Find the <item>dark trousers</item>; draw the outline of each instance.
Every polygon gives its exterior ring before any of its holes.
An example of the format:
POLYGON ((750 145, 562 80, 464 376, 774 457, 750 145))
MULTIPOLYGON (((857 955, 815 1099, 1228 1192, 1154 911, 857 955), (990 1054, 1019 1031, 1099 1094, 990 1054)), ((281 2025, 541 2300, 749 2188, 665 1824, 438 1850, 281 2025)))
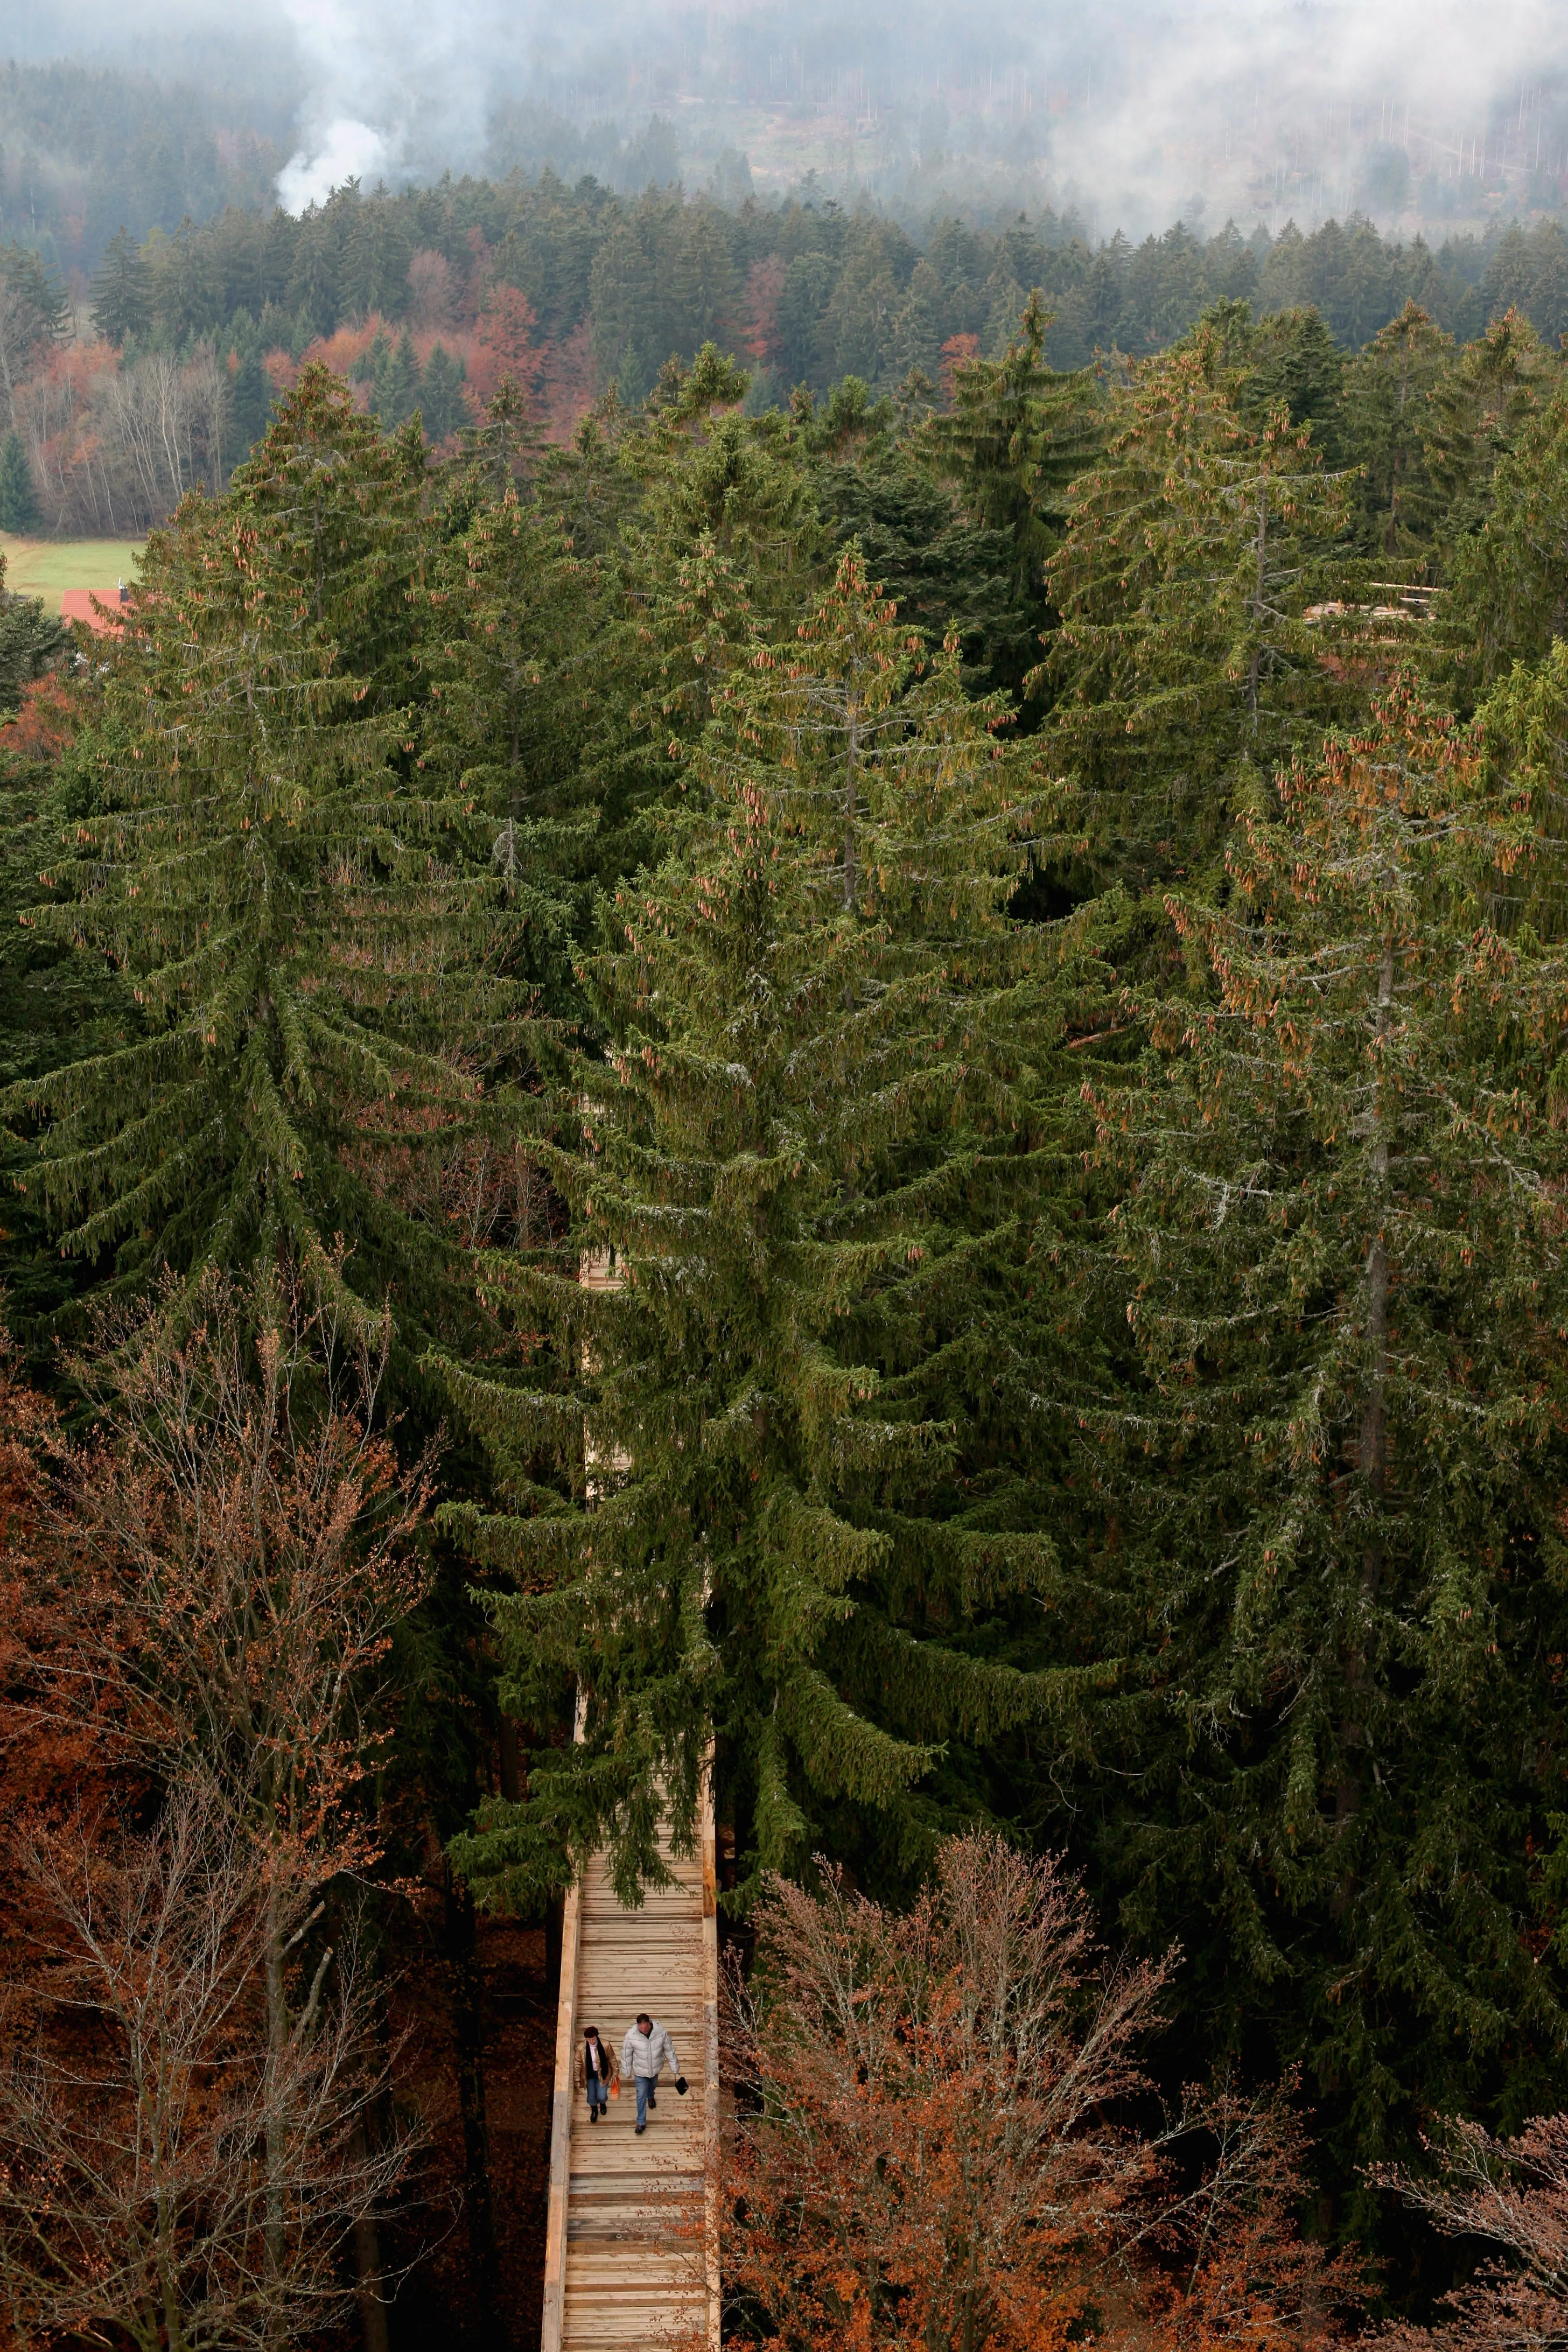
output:
POLYGON ((604 2079, 589 2072, 586 2075, 586 2086, 588 2105, 591 2112, 596 2107, 607 2108, 608 2090, 604 2079))

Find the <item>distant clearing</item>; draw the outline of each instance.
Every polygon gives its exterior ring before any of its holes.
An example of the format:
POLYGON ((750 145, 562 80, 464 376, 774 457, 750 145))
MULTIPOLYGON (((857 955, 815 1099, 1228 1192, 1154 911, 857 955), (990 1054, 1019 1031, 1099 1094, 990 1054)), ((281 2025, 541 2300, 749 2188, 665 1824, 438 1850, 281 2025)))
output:
POLYGON ((30 540, 0 532, 0 551, 5 562, 5 586, 9 592, 41 598, 48 610, 58 612, 63 593, 75 589, 91 591, 112 603, 118 582, 132 583, 142 547, 132 542, 105 540, 56 541, 30 540))

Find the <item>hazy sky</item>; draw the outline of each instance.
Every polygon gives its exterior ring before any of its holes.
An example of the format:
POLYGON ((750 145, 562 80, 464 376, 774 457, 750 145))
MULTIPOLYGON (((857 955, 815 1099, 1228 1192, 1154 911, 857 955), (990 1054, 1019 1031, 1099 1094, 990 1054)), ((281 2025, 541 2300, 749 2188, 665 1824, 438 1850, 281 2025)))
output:
POLYGON ((869 100, 908 103, 912 89, 978 69, 1030 74, 1031 102, 1068 108, 1051 122, 1051 169, 1108 206, 1157 212, 1187 194, 1183 173, 1271 122, 1281 137, 1402 131, 1406 121, 1463 145, 1513 117, 1568 105, 1568 0, 1014 0, 989 21, 970 0, 250 0, 237 35, 233 0, 140 0, 134 12, 105 0, 43 0, 5 36, 17 55, 130 54, 164 72, 184 63, 206 79, 228 58, 242 82, 265 58, 271 91, 290 103, 295 152, 279 184, 291 208, 321 195, 353 172, 365 178, 478 162, 494 99, 541 94, 558 103, 575 73, 587 89, 608 91, 628 122, 637 110, 639 58, 679 55, 687 88, 740 39, 803 70, 861 67, 869 100))

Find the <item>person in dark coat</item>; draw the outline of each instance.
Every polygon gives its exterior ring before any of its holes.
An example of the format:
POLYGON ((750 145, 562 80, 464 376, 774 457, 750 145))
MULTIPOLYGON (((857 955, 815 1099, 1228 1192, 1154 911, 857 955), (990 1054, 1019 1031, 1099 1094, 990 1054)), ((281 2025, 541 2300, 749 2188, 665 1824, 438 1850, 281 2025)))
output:
POLYGON ((607 2105, 610 2085, 619 2080, 619 2071, 611 2050, 602 2041, 595 2027, 588 2026, 576 2055, 574 2072, 577 2087, 586 2089, 590 2122, 595 2124, 607 2105))

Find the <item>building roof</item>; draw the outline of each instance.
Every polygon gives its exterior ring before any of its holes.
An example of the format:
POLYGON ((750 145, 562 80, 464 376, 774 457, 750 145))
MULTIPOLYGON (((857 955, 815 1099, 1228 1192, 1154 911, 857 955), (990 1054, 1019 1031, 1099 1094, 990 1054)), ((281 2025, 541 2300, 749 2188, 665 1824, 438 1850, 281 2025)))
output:
POLYGON ((126 592, 120 586, 100 590, 74 589, 63 591, 60 600, 61 618, 68 622, 81 622, 96 633, 115 633, 121 625, 111 612, 101 612, 94 606, 114 607, 124 601, 126 592))

